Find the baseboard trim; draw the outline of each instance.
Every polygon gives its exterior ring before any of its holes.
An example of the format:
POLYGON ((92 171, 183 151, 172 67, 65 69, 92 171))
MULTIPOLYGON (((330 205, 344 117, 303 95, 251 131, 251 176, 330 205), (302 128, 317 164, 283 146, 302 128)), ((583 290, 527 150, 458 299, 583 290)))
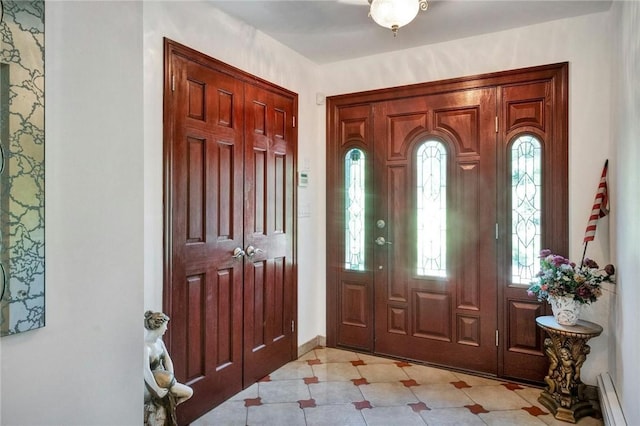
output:
POLYGON ((606 372, 597 376, 597 383, 599 391, 601 410, 605 426, 627 426, 627 424, 612 380, 609 374, 606 372))
POLYGON ((326 337, 319 335, 302 344, 298 346, 298 358, 319 346, 326 346, 326 337))

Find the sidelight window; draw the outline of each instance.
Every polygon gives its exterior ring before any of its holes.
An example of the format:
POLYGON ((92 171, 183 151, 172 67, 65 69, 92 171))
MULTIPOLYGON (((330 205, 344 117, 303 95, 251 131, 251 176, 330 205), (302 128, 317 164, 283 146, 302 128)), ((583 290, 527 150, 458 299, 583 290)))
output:
POLYGON ((350 149, 345 156, 345 265, 346 269, 351 270, 363 271, 365 266, 365 155, 363 151, 359 149, 350 149))
POLYGON ((511 203, 512 265, 511 269, 512 283, 528 285, 538 270, 541 245, 541 217, 542 163, 541 142, 533 135, 522 135, 513 142, 511 149, 511 203))
POLYGON ((417 248, 417 274, 421 276, 446 276, 447 256, 447 241, 446 237, 447 223, 447 153, 445 147, 441 142, 434 140, 428 140, 419 146, 416 153, 416 165, 417 169, 416 180, 416 210, 417 218, 416 222, 417 248))

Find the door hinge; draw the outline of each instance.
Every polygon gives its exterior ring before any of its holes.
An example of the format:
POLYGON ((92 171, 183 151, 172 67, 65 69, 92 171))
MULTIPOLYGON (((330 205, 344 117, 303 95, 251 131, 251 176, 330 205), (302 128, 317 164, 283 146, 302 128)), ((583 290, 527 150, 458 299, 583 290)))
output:
POLYGON ((495 116, 495 132, 498 133, 499 126, 498 125, 498 116, 495 116))
POLYGON ((498 240, 499 238, 499 226, 497 222, 495 225, 495 239, 498 240))
POLYGON ((291 331, 292 333, 295 332, 295 323, 292 319, 291 324, 291 331))
POLYGON ((173 73, 171 76, 171 91, 174 92, 175 90, 175 76, 173 73))
POLYGON ((495 330, 495 346, 498 347, 499 345, 499 331, 497 330, 495 330))
POLYGON ((293 128, 297 127, 296 126, 296 118, 295 116, 291 117, 293 118, 293 128))

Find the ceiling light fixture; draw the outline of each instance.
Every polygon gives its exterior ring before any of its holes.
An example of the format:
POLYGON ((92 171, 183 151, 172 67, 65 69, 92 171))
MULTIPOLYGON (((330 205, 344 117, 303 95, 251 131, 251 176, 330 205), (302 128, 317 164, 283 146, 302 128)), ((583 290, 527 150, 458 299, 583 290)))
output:
POLYGON ((370 10, 369 14, 376 23, 383 27, 391 29, 395 38, 399 28, 408 24, 415 18, 420 10, 427 10, 428 5, 426 0, 368 0, 370 4, 370 10))

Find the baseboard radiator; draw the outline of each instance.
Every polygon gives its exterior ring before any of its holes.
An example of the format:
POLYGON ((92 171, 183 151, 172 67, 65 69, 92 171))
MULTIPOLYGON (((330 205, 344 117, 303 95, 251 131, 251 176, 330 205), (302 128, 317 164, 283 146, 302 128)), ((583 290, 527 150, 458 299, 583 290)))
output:
POLYGON ((612 380, 609 373, 604 373, 597 376, 597 382, 599 390, 599 395, 600 403, 603 419, 605 426, 627 426, 619 400, 612 380))

